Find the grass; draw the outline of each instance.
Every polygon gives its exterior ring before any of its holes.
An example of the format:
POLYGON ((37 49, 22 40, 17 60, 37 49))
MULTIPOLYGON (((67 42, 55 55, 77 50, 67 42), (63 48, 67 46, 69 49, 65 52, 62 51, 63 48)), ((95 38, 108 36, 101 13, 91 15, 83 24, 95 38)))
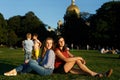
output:
POLYGON ((37 74, 33 73, 21 74, 16 75, 18 76, 12 77, 7 77, 3 75, 3 73, 12 69, 18 66, 23 63, 23 54, 22 49, 16 49, 4 48, 0 48, 0 80, 120 80, 120 59, 118 59, 119 54, 118 56, 118 54, 113 55, 115 54, 100 54, 100 52, 96 50, 79 50, 79 51, 77 50, 71 51, 74 55, 79 56, 81 56, 86 60, 87 64, 85 65, 89 66, 87 67, 94 71, 99 72, 104 72, 111 68, 113 68, 113 73, 110 78, 105 78, 107 77, 102 78, 98 78, 89 76, 81 75, 74 75, 69 73, 67 74, 55 74, 48 76, 41 76, 37 74))

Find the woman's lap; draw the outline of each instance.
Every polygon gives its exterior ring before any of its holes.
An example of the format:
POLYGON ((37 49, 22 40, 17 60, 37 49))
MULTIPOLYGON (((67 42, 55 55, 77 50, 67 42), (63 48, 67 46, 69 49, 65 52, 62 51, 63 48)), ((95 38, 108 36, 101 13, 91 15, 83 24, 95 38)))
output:
POLYGON ((30 60, 29 64, 32 69, 33 70, 39 74, 42 75, 48 75, 52 74, 53 70, 51 69, 44 68, 43 66, 39 65, 37 61, 33 60, 30 60))
POLYGON ((64 68, 64 64, 61 65, 57 68, 54 69, 53 73, 65 73, 64 68))

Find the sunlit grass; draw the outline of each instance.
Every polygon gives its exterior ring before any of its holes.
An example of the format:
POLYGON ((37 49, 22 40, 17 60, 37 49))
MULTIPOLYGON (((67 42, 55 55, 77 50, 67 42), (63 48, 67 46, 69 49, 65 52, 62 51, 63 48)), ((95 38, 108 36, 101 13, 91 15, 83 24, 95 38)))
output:
POLYGON ((81 50, 77 51, 79 50, 70 51, 76 56, 81 56, 85 59, 87 63, 86 65, 92 70, 99 72, 104 72, 109 69, 112 68, 113 68, 114 71, 113 72, 112 76, 109 78, 97 78, 89 76, 79 75, 74 75, 69 73, 67 74, 53 74, 49 76, 41 76, 37 74, 32 73, 22 74, 18 74, 17 76, 13 77, 7 77, 3 75, 3 73, 12 69, 18 66, 23 63, 23 57, 24 51, 23 53, 22 49, 16 49, 4 48, 0 48, 0 80, 120 80, 120 75, 119 77, 120 69, 120 59, 118 59, 119 54, 118 56, 118 54, 113 55, 115 54, 100 54, 100 52, 96 50, 81 50))

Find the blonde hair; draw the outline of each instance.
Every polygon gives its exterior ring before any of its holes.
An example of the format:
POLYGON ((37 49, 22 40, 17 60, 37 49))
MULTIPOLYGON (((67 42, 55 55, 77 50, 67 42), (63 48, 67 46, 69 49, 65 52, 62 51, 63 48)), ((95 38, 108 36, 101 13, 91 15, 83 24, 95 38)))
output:
POLYGON ((32 37, 31 33, 27 33, 26 36, 27 38, 31 38, 32 37))
POLYGON ((50 48, 54 50, 54 42, 53 38, 49 37, 45 39, 42 46, 41 51, 41 57, 43 58, 45 54, 46 50, 45 48, 46 44, 47 39, 48 40, 52 40, 52 48, 50 48))

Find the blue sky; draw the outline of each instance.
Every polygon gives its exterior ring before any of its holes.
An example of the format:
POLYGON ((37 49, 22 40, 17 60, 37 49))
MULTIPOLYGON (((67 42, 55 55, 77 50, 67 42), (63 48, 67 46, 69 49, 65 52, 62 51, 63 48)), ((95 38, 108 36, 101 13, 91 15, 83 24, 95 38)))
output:
MULTIPOLYGON (((43 21, 43 23, 47 24, 53 27, 54 28, 58 27, 57 26, 57 24, 58 20, 62 20, 63 22, 63 18, 67 8, 71 3, 71 0, 1 0, 0 3, 0 13, 2 13, 5 19, 9 19, 11 17, 18 15, 24 16, 27 12, 32 11, 33 11, 38 18, 43 21)), ((102 4, 111 0, 75 0, 75 4, 79 7, 81 13, 82 12, 88 12, 94 14, 95 14, 97 9, 101 7, 101 5, 104 5, 102 4)))

